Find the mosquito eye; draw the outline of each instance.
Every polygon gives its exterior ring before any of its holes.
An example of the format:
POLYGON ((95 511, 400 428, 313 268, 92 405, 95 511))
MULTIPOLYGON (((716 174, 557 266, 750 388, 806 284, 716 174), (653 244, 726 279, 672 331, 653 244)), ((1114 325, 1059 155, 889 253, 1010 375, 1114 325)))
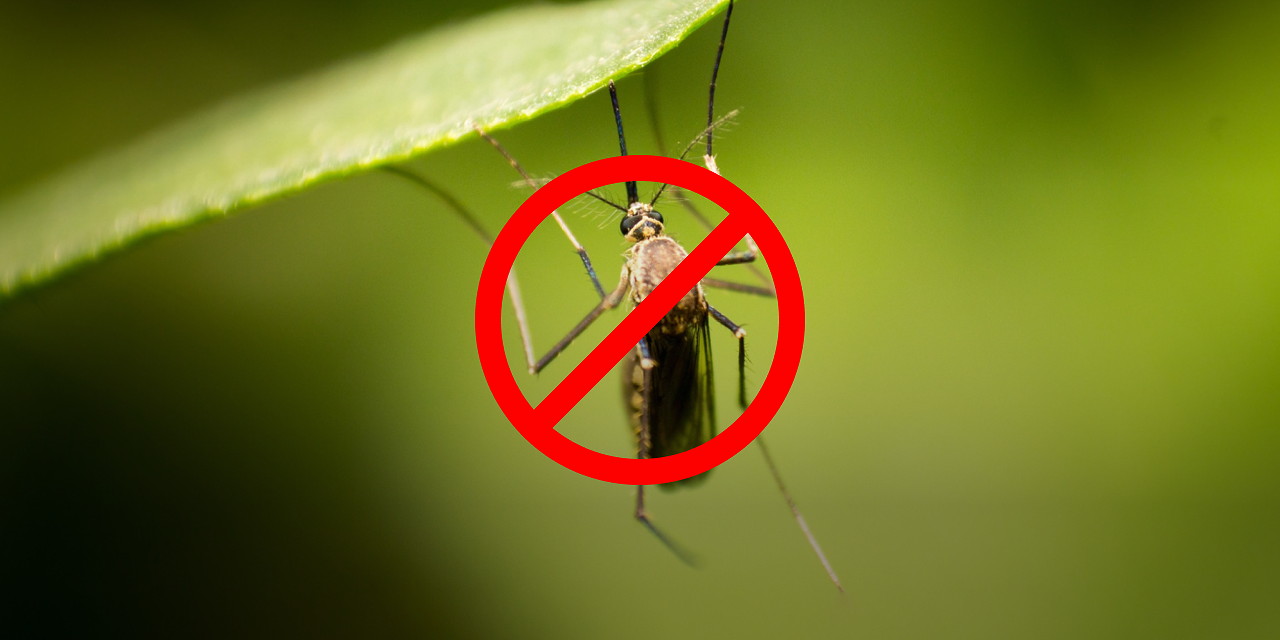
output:
POLYGON ((625 216, 620 223, 620 229, 623 236, 629 235, 632 229, 640 222, 641 218, 640 216, 625 216))
POLYGON ((652 210, 646 215, 650 218, 659 223, 663 223, 664 221, 663 217, 657 210, 652 210))

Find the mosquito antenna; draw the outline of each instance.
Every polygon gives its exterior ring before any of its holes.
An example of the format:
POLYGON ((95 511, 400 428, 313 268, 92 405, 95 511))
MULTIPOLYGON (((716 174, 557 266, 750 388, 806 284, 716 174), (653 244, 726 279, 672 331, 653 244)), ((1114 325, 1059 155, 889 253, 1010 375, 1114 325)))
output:
POLYGON ((706 151, 705 159, 709 168, 718 173, 715 168, 713 149, 713 135, 714 107, 717 79, 733 9, 733 1, 729 0, 723 22, 721 35, 713 68, 709 89, 707 124, 706 151))
MULTIPOLYGON (((531 178, 530 180, 522 179, 511 184, 511 186, 516 188, 523 187, 536 188, 544 186, 550 182, 552 178, 531 178)), ((611 207, 626 212, 627 208, 614 202, 609 198, 597 190, 592 190, 584 191, 582 195, 588 195, 611 207)))
POLYGON ((592 190, 588 190, 583 193, 618 210, 625 212, 629 211, 627 208, 616 203, 604 196, 592 190))
MULTIPOLYGON (((615 84, 611 79, 608 85, 617 127, 620 151, 620 155, 624 156, 628 155, 626 145, 622 119, 615 84)), ((626 186, 629 206, 639 201, 637 186, 635 181, 627 181, 626 186)))
POLYGON ((845 593, 843 586, 820 545, 810 529, 805 519, 785 486, 777 467, 762 437, 757 437, 755 441, 763 455, 770 471, 794 518, 823 567, 828 577, 841 594, 845 593))
MULTIPOLYGON (((717 119, 692 139, 677 158, 683 161, 692 149, 700 143, 714 130, 723 127, 739 115, 740 111, 736 109, 729 112, 717 119)), ((655 204, 665 190, 669 185, 664 183, 659 188, 649 203, 651 207, 655 204)))
POLYGON ((734 109, 716 119, 694 137, 686 146, 680 154, 679 159, 684 159, 694 147, 711 136, 712 132, 727 125, 740 114, 740 110, 734 109))

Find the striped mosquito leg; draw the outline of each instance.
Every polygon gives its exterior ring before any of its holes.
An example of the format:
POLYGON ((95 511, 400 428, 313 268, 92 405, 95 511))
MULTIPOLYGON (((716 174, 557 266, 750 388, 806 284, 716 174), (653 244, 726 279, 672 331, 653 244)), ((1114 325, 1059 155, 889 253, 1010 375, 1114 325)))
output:
MULTIPOLYGON (((551 215, 557 224, 573 246, 575 251, 579 256, 600 298, 604 299, 606 294, 599 279, 586 250, 577 239, 557 211, 553 209, 551 215)), ((496 139, 477 127, 476 132, 497 150, 522 177, 530 188, 537 189, 539 185, 525 170, 519 163, 496 139)))

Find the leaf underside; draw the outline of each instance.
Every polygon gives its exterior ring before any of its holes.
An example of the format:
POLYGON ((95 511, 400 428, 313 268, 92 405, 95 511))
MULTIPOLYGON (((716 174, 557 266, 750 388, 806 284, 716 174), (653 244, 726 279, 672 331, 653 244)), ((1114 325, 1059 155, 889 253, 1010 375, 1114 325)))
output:
POLYGON ((163 230, 182 227, 332 178, 399 161, 475 134, 475 127, 492 130, 518 123, 583 97, 665 53, 712 16, 728 0, 607 0, 575 5, 544 5, 508 10, 406 39, 381 51, 224 104, 146 136, 130 146, 83 163, 0 204, 0 300, 163 230))

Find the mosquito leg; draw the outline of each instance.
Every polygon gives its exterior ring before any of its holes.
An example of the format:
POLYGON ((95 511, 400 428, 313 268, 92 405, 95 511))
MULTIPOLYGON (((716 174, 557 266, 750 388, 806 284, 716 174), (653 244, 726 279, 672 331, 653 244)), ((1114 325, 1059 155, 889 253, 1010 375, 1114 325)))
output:
POLYGON ((772 298, 776 298, 776 292, 774 288, 770 287, 762 287, 730 281, 721 280, 712 278, 704 278, 701 282, 704 286, 708 286, 733 291, 772 298))
MULTIPOLYGON (((620 156, 627 156, 628 154, 625 139, 623 123, 615 84, 611 79, 608 84, 618 135, 620 151, 620 156)), ((627 181, 625 184, 628 197, 628 208, 639 201, 638 191, 636 181, 627 181)))
POLYGON ((722 313, 713 307, 707 305, 708 311, 715 320, 730 330, 738 340, 744 339, 746 334, 745 329, 735 323, 722 313))
MULTIPOLYGON (((729 254, 717 264, 721 265, 753 263, 759 253, 759 248, 750 234, 746 234, 743 241, 748 245, 746 250, 729 254)), ((684 190, 678 187, 672 187, 674 195, 690 214, 705 228, 709 231, 713 229, 714 225, 688 198, 684 190)), ((748 269, 763 283, 772 286, 770 279, 755 264, 749 264, 748 269)), ((658 196, 668 185, 664 184, 650 204, 656 202, 658 196)), ((687 147, 686 152, 691 148, 687 147)))
POLYGON ((754 264, 759 254, 759 247, 749 233, 744 236, 744 241, 748 248, 743 251, 736 251, 728 254, 717 263, 717 266, 741 264, 746 264, 751 271, 772 289, 772 281, 754 264))
MULTIPOLYGON (((573 246, 575 251, 579 256, 597 292, 602 300, 607 296, 593 266, 586 250, 577 239, 557 211, 553 209, 550 214, 573 246)), ((497 150, 522 177, 527 185, 532 188, 537 189, 539 185, 525 170, 518 162, 497 140, 481 129, 476 128, 477 133, 497 150)))
MULTIPOLYGON (((715 97, 718 75, 733 9, 731 0, 726 9, 709 87, 707 118, 707 126, 685 148, 679 157, 683 159, 699 142, 705 141, 706 147, 704 162, 708 169, 720 175, 713 153, 714 131, 737 116, 738 111, 734 110, 717 120, 714 115, 715 97)), ((659 144, 660 153, 666 153, 656 106, 656 85, 647 74, 645 80, 647 101, 649 106, 651 127, 659 144)), ((718 265, 749 263, 754 261, 759 252, 758 246, 748 233, 745 238, 748 250, 731 254, 718 265)), ((673 192, 690 214, 710 231, 713 227, 711 223, 685 195, 684 190, 677 186, 671 186, 673 192)), ((772 285, 768 277, 754 265, 749 268, 765 285, 772 285)), ((663 183, 650 201, 652 206, 669 185, 663 183)))
POLYGON ((654 368, 657 364, 652 357, 647 340, 642 338, 637 344, 637 353, 639 357, 639 363, 642 368, 647 370, 654 368))
POLYGON ((734 252, 725 256, 723 259, 717 262, 716 266, 720 266, 740 264, 748 264, 754 262, 756 255, 754 252, 746 251, 734 252))
POLYGON ((737 264, 744 264, 753 263, 759 255, 759 248, 749 233, 744 236, 744 241, 747 245, 746 251, 738 251, 728 254, 716 264, 717 266, 737 264))
POLYGON ((624 264, 618 286, 596 305, 592 310, 543 356, 531 365, 530 372, 536 374, 542 370, 597 318, 606 311, 615 307, 621 302, 629 286, 628 269, 624 264))
POLYGON ((840 593, 845 593, 839 578, 800 510, 785 485, 776 465, 762 436, 758 436, 755 441, 765 460, 768 468, 793 517, 819 561, 828 577, 840 593))
POLYGON ((729 1, 723 22, 721 35, 713 67, 709 90, 707 117, 708 132, 706 140, 706 153, 703 158, 707 168, 715 173, 720 174, 716 164, 713 151, 713 135, 711 131, 714 120, 714 108, 717 80, 733 9, 733 1, 729 1))
MULTIPOLYGON (((703 161, 709 169, 719 175, 719 170, 713 155, 714 131, 733 119, 739 111, 734 110, 718 119, 714 117, 715 94, 719 68, 729 27, 733 6, 731 1, 726 10, 709 88, 707 126, 685 148, 679 157, 683 159, 699 142, 706 141, 706 153, 703 161)), ((651 128, 658 143, 660 153, 666 154, 665 145, 656 106, 657 85, 648 72, 645 76, 646 100, 649 108, 651 128)), ((694 218, 708 230, 713 228, 711 222, 687 197, 683 189, 675 185, 662 184, 650 201, 650 205, 654 205, 665 189, 671 188, 676 197, 694 218)), ((718 264, 723 265, 753 262, 760 250, 748 233, 745 237, 747 251, 731 254, 718 264)), ((749 268, 764 284, 772 285, 769 278, 754 265, 749 268)))
MULTIPOLYGON (((494 239, 475 216, 456 197, 433 182, 415 173, 398 166, 383 166, 384 170, 422 186, 433 193, 443 201, 487 244, 492 245, 494 239)), ((534 365, 533 342, 517 277, 513 266, 506 279, 506 289, 511 300, 527 364, 531 369, 534 365)))
MULTIPOLYGON (((746 251, 734 252, 727 255, 716 265, 747 264, 753 275, 772 290, 772 283, 769 277, 753 263, 759 254, 759 249, 751 235, 747 234, 743 237, 747 247, 746 251)), ((676 197, 691 215, 708 231, 712 230, 714 226, 708 218, 688 199, 683 190, 678 187, 672 187, 676 197)))
MULTIPOLYGON (((714 132, 717 126, 714 109, 717 80, 734 6, 731 0, 726 9, 720 38, 716 54, 709 86, 707 117, 707 126, 705 130, 706 150, 704 157, 704 163, 709 170, 720 176, 720 171, 716 162, 713 148, 714 132)), ((751 235, 747 234, 744 239, 748 247, 746 251, 731 254, 717 264, 721 265, 748 263, 753 262, 758 254, 759 250, 751 235)), ((769 282, 758 270, 752 269, 763 281, 769 282)))
POLYGON ((527 364, 531 369, 535 363, 534 359, 533 342, 519 284, 513 267, 507 276, 506 288, 511 301, 527 364))
POLYGON ((738 358, 739 388, 738 401, 741 408, 745 410, 748 404, 747 399, 745 377, 745 341, 746 331, 715 308, 708 305, 708 311, 715 320, 730 330, 738 340, 738 358))
MULTIPOLYGON (((762 437, 757 437, 756 442, 765 459, 768 468, 793 517, 822 566, 828 577, 838 590, 843 593, 843 588, 838 577, 800 510, 785 485, 778 469, 762 437)), ((739 349, 738 361, 739 379, 739 404, 744 411, 747 406, 747 400, 745 386, 745 331, 717 310, 708 305, 708 311, 718 322, 731 330, 738 339, 739 349)))
MULTIPOLYGON (((650 455, 651 441, 650 416, 652 380, 653 374, 651 368, 641 368, 641 397, 642 405, 639 409, 638 420, 636 426, 637 459, 648 459, 650 455)), ((661 540, 665 543, 666 539, 654 526, 649 520, 645 508, 644 485, 637 485, 634 517, 643 524, 661 540)), ((641 362, 645 359, 649 359, 647 338, 642 338, 637 346, 637 354, 641 362)))

